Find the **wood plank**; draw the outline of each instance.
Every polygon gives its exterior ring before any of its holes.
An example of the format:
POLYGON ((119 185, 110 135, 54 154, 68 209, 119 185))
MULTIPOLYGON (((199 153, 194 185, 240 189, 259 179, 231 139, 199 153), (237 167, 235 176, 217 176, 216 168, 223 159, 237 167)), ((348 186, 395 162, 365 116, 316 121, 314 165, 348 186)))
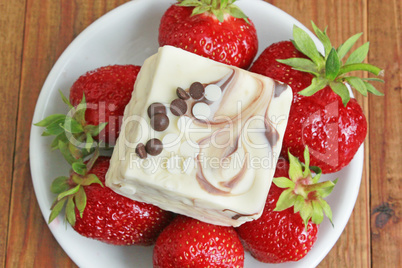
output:
POLYGON ((7 244, 7 239, 8 223, 10 204, 10 197, 12 182, 13 161, 14 157, 17 113, 19 91, 20 87, 19 80, 21 72, 22 48, 24 35, 24 26, 25 0, 19 1, 2 1, 0 4, 0 58, 1 62, 0 67, 0 72, 1 76, 0 83, 0 98, 1 102, 0 109, 0 126, 1 130, 0 141, 0 173, 2 177, 2 183, 0 189, 0 205, 3 210, 0 216, 0 266, 4 266, 5 262, 5 255, 7 244))
MULTIPOLYGON (((337 47, 348 38, 354 34, 360 32, 366 32, 366 35, 357 43, 356 47, 363 44, 367 38, 367 4, 365 0, 361 1, 350 1, 346 0, 338 1, 317 0, 291 1, 271 0, 273 1, 267 1, 280 8, 297 19, 311 30, 311 19, 321 30, 328 25, 328 34, 334 46, 337 47)), ((368 170, 369 164, 368 137, 365 143, 365 162, 362 180, 358 198, 353 212, 349 221, 344 231, 336 244, 324 260, 320 263, 319 267, 370 267, 370 246, 369 205, 369 175, 368 170)), ((362 107, 367 118, 369 121, 368 106, 368 99, 358 95, 357 100, 362 107)))
POLYGON ((402 55, 401 22, 402 5, 401 1, 387 1, 387 5, 378 0, 369 0, 370 8, 368 16, 369 37, 377 41, 371 43, 370 62, 385 69, 385 84, 378 87, 386 95, 382 97, 370 97, 370 118, 372 119, 370 127, 370 135, 371 141, 370 150, 371 164, 370 168, 371 182, 371 218, 372 240, 372 261, 373 267, 402 267, 401 253, 402 237, 402 225, 400 220, 402 216, 402 199, 400 194, 402 189, 402 176, 399 170, 401 155, 401 140, 402 130, 401 117, 402 111, 401 100, 402 80, 401 65, 402 55))
MULTIPOLYGON (((29 143, 29 132, 36 99, 47 75, 61 53, 74 38, 93 21, 111 9, 127 1, 84 1, 71 1, 67 0, 59 1, 46 0, 40 1, 27 0, 27 5, 25 29, 25 40, 23 50, 23 69, 21 77, 21 91, 19 99, 16 144, 11 202, 11 210, 9 226, 6 263, 6 267, 75 267, 75 265, 57 243, 51 234, 39 209, 33 189, 29 167, 28 151, 29 143)), ((15 140, 11 136, 8 141, 15 140)), ((17 40, 24 40, 20 36, 17 40)))

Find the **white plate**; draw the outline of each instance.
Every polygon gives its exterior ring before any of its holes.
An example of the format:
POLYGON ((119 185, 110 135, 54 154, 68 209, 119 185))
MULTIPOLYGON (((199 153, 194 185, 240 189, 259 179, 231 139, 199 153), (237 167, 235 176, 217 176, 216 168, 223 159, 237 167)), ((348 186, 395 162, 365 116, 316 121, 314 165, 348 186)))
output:
MULTIPOLYGON (((172 0, 135 0, 127 3, 111 11, 93 23, 74 40, 60 57, 49 74, 38 99, 34 115, 33 122, 38 122, 50 114, 67 112, 61 100, 58 92, 59 88, 68 96, 68 89, 78 77, 88 71, 104 65, 117 64, 132 64, 141 65, 146 58, 156 52, 158 47, 157 37, 160 18, 166 9, 176 1, 172 0)), ((320 228, 317 242, 309 254, 299 262, 276 265, 271 265, 258 262, 246 253, 245 267, 251 268, 266 267, 316 267, 337 241, 345 226, 353 209, 358 193, 362 175, 363 159, 363 148, 361 147, 351 164, 339 173, 324 176, 324 179, 341 178, 333 193, 328 199, 333 211, 334 229, 326 219, 320 228)), ((66 228, 61 215, 48 226, 58 242, 75 263, 81 267, 152 267, 152 247, 144 247, 134 246, 126 247, 112 246, 83 237, 77 234, 70 226, 66 228)), ((50 146, 51 138, 41 137, 42 128, 33 126, 31 130, 30 145, 30 158, 32 178, 38 202, 46 221, 49 216, 51 206, 54 196, 49 190, 52 181, 55 177, 68 174, 68 166, 58 152, 50 152, 50 146)), ((257 29, 260 47, 259 52, 273 42, 290 39, 292 35, 292 28, 294 24, 306 29, 299 22, 289 15, 275 7, 260 0, 239 0, 238 4, 253 21, 257 29)))

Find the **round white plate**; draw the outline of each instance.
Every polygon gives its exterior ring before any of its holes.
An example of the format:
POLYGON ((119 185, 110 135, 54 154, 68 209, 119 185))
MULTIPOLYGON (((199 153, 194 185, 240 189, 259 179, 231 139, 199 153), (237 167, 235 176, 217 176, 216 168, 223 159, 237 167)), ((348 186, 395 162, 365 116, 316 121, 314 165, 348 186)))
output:
MULTIPOLYGON (((156 52, 158 47, 157 37, 160 18, 166 9, 176 1, 172 0, 135 0, 127 3, 111 11, 93 23, 74 40, 60 57, 49 74, 38 99, 34 115, 33 122, 38 122, 50 114, 68 112, 65 106, 61 101, 58 90, 62 90, 65 95, 69 95, 68 90, 75 80, 84 73, 97 67, 114 64, 132 64, 141 65, 146 58, 156 52)), ((353 209, 358 193, 362 175, 363 159, 363 148, 361 147, 351 164, 338 173, 325 176, 322 179, 340 179, 328 201, 333 209, 334 229, 326 218, 320 228, 317 242, 309 254, 299 262, 276 265, 271 265, 258 262, 246 253, 245 268, 270 267, 316 267, 337 241, 345 226, 353 209)), ((80 236, 71 227, 64 224, 63 218, 60 216, 48 226, 58 242, 75 263, 81 267, 152 267, 152 247, 145 247, 133 246, 127 247, 112 246, 80 236)), ((69 168, 59 152, 50 152, 51 138, 41 137, 42 128, 32 126, 30 141, 30 158, 32 178, 38 202, 45 220, 49 218, 51 204, 55 196, 49 191, 52 180, 58 176, 68 174, 69 168)), ((292 36, 292 28, 294 24, 306 30, 299 22, 289 15, 275 7, 260 0, 239 0, 238 4, 253 21, 257 27, 260 48, 259 52, 272 43, 283 40, 289 40, 292 36)))

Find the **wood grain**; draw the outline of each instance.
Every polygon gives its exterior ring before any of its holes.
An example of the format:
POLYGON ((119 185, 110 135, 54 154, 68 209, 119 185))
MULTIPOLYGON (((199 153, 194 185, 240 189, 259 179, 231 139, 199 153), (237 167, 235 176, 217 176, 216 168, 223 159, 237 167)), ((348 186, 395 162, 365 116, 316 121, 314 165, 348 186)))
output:
POLYGON ((2 179, 0 190, 0 205, 3 211, 0 215, 0 266, 4 266, 7 243, 8 222, 10 209, 10 196, 12 183, 13 169, 13 161, 15 149, 16 121, 17 116, 18 98, 20 90, 20 77, 22 65, 22 50, 24 35, 24 25, 25 1, 2 1, 0 4, 0 57, 1 61, 0 68, 0 98, 1 102, 0 109, 0 126, 1 130, 0 141, 0 172, 2 179))
POLYGON ((39 209, 33 189, 29 167, 28 151, 29 143, 29 133, 36 100, 46 77, 59 56, 73 39, 92 22, 111 9, 126 1, 54 1, 50 0, 36 1, 28 0, 26 4, 25 25, 25 38, 19 37, 14 39, 24 41, 23 45, 22 70, 21 77, 17 77, 14 81, 20 81, 19 105, 14 104, 18 109, 18 119, 8 120, 17 123, 17 133, 16 138, 10 136, 9 141, 16 141, 16 150, 14 160, 14 173, 12 178, 11 209, 8 231, 8 240, 6 253, 6 267, 75 267, 75 265, 59 246, 51 234, 47 225, 39 209))
POLYGON ((374 40, 371 44, 370 62, 385 69, 385 85, 379 85, 380 90, 386 94, 381 98, 370 96, 370 124, 370 158, 371 191, 371 201, 372 263, 373 267, 402 267, 401 249, 402 243, 402 200, 401 196, 402 184, 402 174, 399 170, 401 155, 400 151, 402 147, 401 140, 402 131, 401 122, 402 108, 401 104, 402 82, 401 63, 402 57, 401 50, 402 46, 401 39, 401 21, 402 5, 401 1, 388 1, 386 6, 379 0, 369 0, 370 9, 368 16, 369 37, 374 40))
MULTIPOLYGON (((59 56, 73 39, 92 22, 104 14, 128 0, 71 1, 33 0, 17 0, 0 2, 0 75, 0 98, 2 102, 0 124, 1 129, 0 142, 0 171, 4 179, 0 191, 0 204, 8 213, 0 213, 0 265, 7 267, 76 267, 54 239, 38 207, 31 180, 28 154, 30 126, 36 99, 47 75, 59 56)), ((369 62, 384 68, 386 84, 377 86, 386 95, 382 97, 371 96, 367 98, 358 97, 369 122, 369 134, 365 144, 365 164, 361 187, 355 209, 347 226, 337 243, 318 267, 402 267, 400 252, 402 243, 401 208, 401 175, 397 168, 401 154, 401 88, 402 76, 400 68, 401 60, 401 1, 391 0, 385 5, 381 0, 266 0, 293 16, 309 28, 311 19, 321 28, 329 25, 329 34, 335 46, 357 32, 365 32, 358 45, 371 40, 369 62)))

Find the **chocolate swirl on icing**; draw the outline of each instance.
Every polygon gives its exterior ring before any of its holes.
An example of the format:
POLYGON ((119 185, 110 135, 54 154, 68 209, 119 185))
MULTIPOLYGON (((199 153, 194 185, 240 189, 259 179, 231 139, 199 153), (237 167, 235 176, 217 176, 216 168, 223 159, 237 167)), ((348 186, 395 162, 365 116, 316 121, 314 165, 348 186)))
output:
MULTIPOLYGON (((236 195, 242 193, 232 193, 233 189, 245 178, 247 172, 250 172, 249 162, 250 158, 250 154, 243 142, 245 132, 247 132, 246 126, 248 121, 255 116, 260 115, 264 117, 265 135, 267 146, 266 150, 270 150, 272 154, 272 148, 277 145, 279 138, 279 133, 272 122, 268 117, 268 112, 272 98, 279 97, 286 90, 287 86, 279 83, 274 83, 273 90, 264 90, 264 81, 254 77, 257 88, 247 103, 241 103, 240 111, 229 115, 225 114, 225 107, 233 101, 233 94, 236 94, 236 84, 241 77, 241 73, 237 69, 233 68, 226 76, 219 80, 204 85, 214 84, 219 85, 223 93, 220 100, 215 102, 203 101, 211 107, 211 115, 205 120, 201 120, 194 117, 189 108, 185 116, 191 117, 196 126, 203 128, 209 126, 214 130, 211 134, 196 141, 202 150, 196 159, 197 169, 196 178, 200 186, 206 191, 212 194, 219 195, 236 195), (223 162, 229 159, 237 153, 244 155, 243 162, 237 173, 224 180, 222 166, 220 165, 218 170, 209 170, 207 175, 201 157, 204 155, 218 157, 223 162), (212 147, 211 143, 212 139, 217 139, 221 141, 228 141, 229 146, 220 148, 212 147), (213 183, 207 177, 212 174, 222 178, 213 177, 213 183), (243 151, 239 152, 240 144, 243 151), (229 133, 233 134, 232 138, 229 133)), ((197 102, 190 98, 187 102, 188 107, 192 107, 197 102)))

